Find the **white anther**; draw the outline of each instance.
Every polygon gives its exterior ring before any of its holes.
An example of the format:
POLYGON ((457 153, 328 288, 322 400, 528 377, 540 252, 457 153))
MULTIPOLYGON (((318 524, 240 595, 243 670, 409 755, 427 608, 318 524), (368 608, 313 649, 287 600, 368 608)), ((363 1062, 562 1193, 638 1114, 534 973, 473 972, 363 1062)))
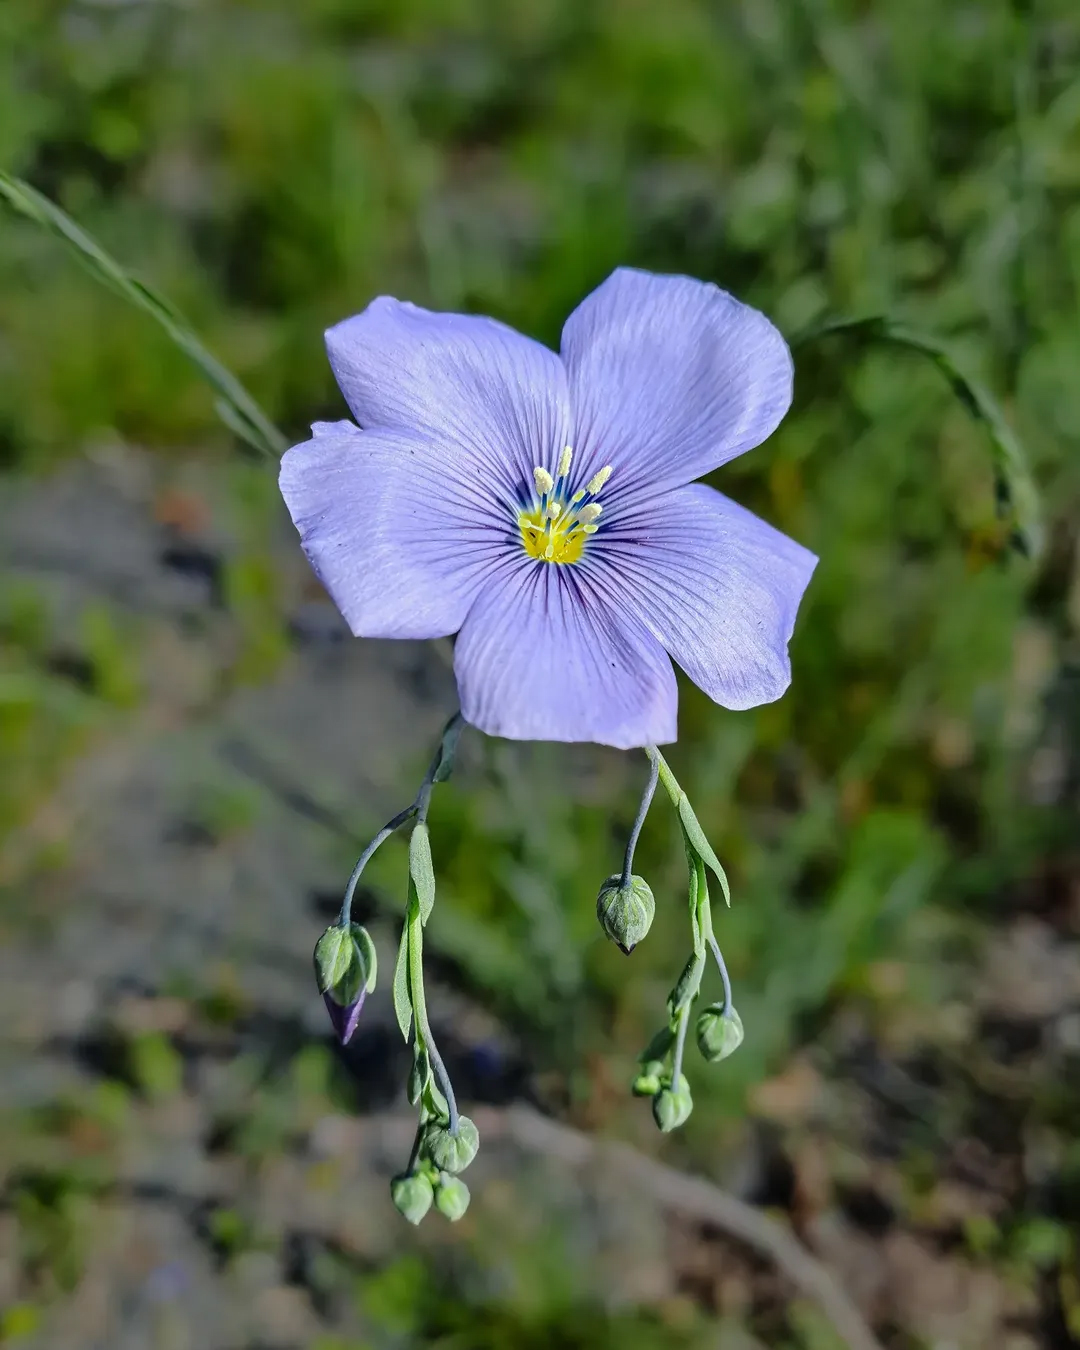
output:
POLYGON ((538 466, 533 469, 534 482, 538 493, 545 495, 551 491, 554 486, 554 481, 550 473, 542 467, 538 466))
POLYGON ((580 520, 584 523, 588 524, 593 522, 602 514, 602 507, 597 503, 591 503, 580 508, 577 514, 580 520))
POLYGON ((594 495, 598 493, 606 483, 612 475, 613 469, 611 465, 607 465, 599 470, 586 485, 588 493, 594 495))
POLYGON ((572 459, 572 447, 566 446, 561 453, 558 465, 558 475, 560 478, 566 476, 569 471, 572 459))
POLYGON ((546 507, 548 516, 553 520, 559 516, 562 510, 561 504, 557 501, 553 501, 546 507))

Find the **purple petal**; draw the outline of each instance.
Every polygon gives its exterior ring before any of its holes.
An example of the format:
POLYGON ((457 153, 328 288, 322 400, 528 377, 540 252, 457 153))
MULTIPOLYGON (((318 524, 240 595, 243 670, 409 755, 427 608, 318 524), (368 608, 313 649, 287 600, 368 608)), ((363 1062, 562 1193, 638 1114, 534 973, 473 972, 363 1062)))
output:
POLYGON ((505 553, 514 515, 487 496, 468 472, 461 448, 433 444, 427 438, 395 432, 361 432, 349 423, 316 424, 314 438, 287 451, 281 462, 280 487, 311 565, 355 634, 368 637, 425 638, 454 634, 461 625, 485 573, 505 553))
POLYGON ((347 1044, 356 1030, 366 995, 366 990, 362 990, 357 1001, 347 1006, 343 1006, 335 1002, 328 992, 322 996, 335 1033, 342 1045, 347 1044))
POLYGON ((561 353, 567 368, 575 425, 578 477, 583 481, 607 463, 615 468, 604 501, 686 484, 761 443, 774 431, 791 403, 793 370, 791 355, 782 336, 766 317, 713 285, 688 278, 618 269, 571 314, 563 329, 561 353))
POLYGON ((727 708, 744 709, 779 699, 791 681, 788 647, 800 601, 818 560, 813 554, 742 507, 703 484, 684 486, 620 514, 596 540, 598 546, 588 565, 599 583, 638 613, 673 658, 710 697, 727 708))
POLYGON ((570 419, 566 374, 557 354, 490 318, 431 312, 388 297, 379 297, 362 313, 331 328, 326 335, 328 353, 336 378, 359 424, 366 429, 384 428, 423 433, 441 445, 459 446, 475 478, 509 502, 515 500, 523 485, 530 487, 535 465, 551 466, 569 439, 570 419))
POLYGON ((489 578, 466 620, 455 647, 455 667, 464 719, 488 734, 516 739, 593 742, 626 749, 676 738, 677 689, 670 661, 657 641, 640 624, 619 614, 589 584, 587 576, 575 567, 511 560, 489 578))

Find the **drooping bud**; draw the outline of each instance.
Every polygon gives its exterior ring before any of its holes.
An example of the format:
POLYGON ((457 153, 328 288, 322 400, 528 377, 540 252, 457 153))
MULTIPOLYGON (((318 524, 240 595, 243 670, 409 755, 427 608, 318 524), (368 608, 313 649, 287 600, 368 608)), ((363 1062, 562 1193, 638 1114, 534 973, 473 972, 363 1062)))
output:
POLYGON ((685 1123, 692 1111, 693 1105, 688 1082, 685 1076, 680 1075, 678 1087, 664 1087, 653 1097, 653 1115, 658 1128, 664 1133, 670 1132, 685 1123))
POLYGON ((346 1044, 355 1031, 366 994, 374 989, 377 975, 377 959, 374 945, 367 931, 360 925, 352 923, 346 926, 334 925, 325 931, 315 948, 314 961, 317 982, 334 1029, 342 1044, 346 1044))
POLYGON ((731 1055, 741 1044, 744 1038, 744 1028, 739 1014, 733 1006, 725 1012, 723 1004, 712 1004, 699 1014, 695 1028, 698 1048, 707 1062, 719 1062, 731 1055))
POLYGON ((347 1045, 357 1028, 367 992, 362 989, 357 1000, 351 1004, 344 1006, 339 1005, 329 993, 322 995, 335 1035, 342 1046, 347 1045))
POLYGON ((391 1194, 394 1205, 404 1218, 414 1225, 418 1225, 430 1209, 434 1199, 434 1191, 431 1181, 424 1172, 395 1177, 391 1183, 391 1194))
POLYGON ((479 1135, 475 1125, 466 1115, 458 1118, 458 1129, 456 1134, 451 1133, 448 1126, 433 1124, 428 1127, 425 1136, 426 1149, 435 1165, 443 1171, 454 1174, 464 1171, 474 1159, 479 1147, 479 1135))
POLYGON ((624 887, 621 875, 615 874, 604 881, 597 898, 597 917, 605 933, 627 956, 644 938, 650 929, 655 912, 655 900, 649 886, 641 876, 633 875, 624 887))
POLYGON ((440 1212, 452 1222, 456 1222, 463 1217, 470 1203, 470 1193, 466 1184, 458 1177, 444 1171, 440 1175, 439 1183, 435 1191, 435 1203, 440 1212))

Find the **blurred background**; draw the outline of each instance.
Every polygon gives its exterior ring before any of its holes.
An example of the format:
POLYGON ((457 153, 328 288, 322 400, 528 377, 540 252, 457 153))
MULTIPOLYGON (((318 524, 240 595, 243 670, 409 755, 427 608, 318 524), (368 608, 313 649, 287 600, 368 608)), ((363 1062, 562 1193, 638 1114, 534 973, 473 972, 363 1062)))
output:
MULTIPOLYGON (((748 1036, 721 1066, 688 1059, 696 1107, 685 1131, 663 1139, 626 1088, 688 950, 683 863, 671 811, 658 799, 638 852, 659 904, 651 937, 627 960, 598 932, 594 894, 618 862, 646 769, 643 756, 464 738, 459 774, 435 795, 431 821, 440 896, 428 933, 431 1011, 460 1094, 476 1111, 527 1102, 590 1136, 616 1138, 769 1210, 816 1252, 892 1350, 1031 1350, 1080 1344, 1080 455, 1080 17, 1074 0, 142 0, 4 0, 0 7, 0 165, 50 195, 178 306, 291 437, 345 412, 323 354, 322 329, 382 293, 497 316, 554 346, 567 312, 618 263, 709 278, 768 312, 789 336, 828 315, 885 312, 943 337, 1001 401, 1043 489, 1047 547, 1031 562, 1008 551, 995 517, 987 436, 920 355, 837 337, 800 348, 794 409, 768 445, 724 468, 715 484, 821 554, 793 644, 794 685, 779 704, 736 715, 682 685, 681 738, 670 757, 731 877, 735 902, 716 918, 748 1036)), ((347 1052, 333 1045, 309 961, 361 844, 412 796, 455 694, 445 653, 434 645, 353 641, 309 574, 269 472, 216 421, 211 392, 156 327, 85 275, 52 238, 5 212, 0 232, 0 1344, 58 1350, 380 1350, 384 1347, 836 1350, 838 1333, 774 1266, 602 1165, 581 1169, 494 1137, 468 1175, 474 1204, 463 1222, 410 1228, 392 1212, 386 1183, 408 1154, 407 1065, 387 988, 407 880, 403 845, 389 843, 366 874, 357 913, 375 935, 385 973, 347 1052)))

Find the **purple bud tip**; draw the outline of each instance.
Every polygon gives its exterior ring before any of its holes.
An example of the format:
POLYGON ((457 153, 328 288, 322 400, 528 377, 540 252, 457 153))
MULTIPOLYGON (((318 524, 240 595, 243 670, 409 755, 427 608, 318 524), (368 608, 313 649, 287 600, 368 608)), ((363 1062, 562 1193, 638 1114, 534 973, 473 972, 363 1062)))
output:
POLYGON ((329 993, 322 995, 335 1032, 341 1044, 346 1045, 355 1032, 366 995, 366 990, 362 989, 358 998, 353 1004, 343 1006, 335 1002, 329 993))

